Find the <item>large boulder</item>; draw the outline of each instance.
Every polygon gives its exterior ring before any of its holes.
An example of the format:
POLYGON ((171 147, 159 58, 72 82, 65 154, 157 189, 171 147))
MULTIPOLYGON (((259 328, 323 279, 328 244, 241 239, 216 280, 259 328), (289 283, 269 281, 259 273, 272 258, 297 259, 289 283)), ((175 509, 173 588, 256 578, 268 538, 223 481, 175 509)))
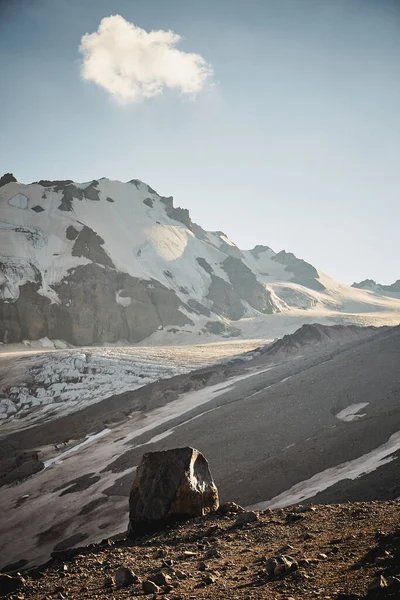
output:
POLYGON ((213 481, 207 460, 199 451, 190 447, 186 447, 162 451, 145 453, 136 473, 129 500, 129 521, 128 536, 131 537, 159 529, 171 522, 203 516, 210 512, 217 510, 219 505, 217 488, 213 481))

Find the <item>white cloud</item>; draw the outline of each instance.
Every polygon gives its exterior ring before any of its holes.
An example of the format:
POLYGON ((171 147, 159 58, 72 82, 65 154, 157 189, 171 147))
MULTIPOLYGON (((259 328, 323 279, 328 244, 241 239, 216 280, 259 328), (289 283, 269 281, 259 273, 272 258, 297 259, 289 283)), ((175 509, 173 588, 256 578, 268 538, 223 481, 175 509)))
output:
POLYGON ((136 102, 163 93, 163 87, 179 90, 182 94, 194 95, 202 89, 206 80, 212 74, 212 70, 200 54, 182 52, 175 47, 182 38, 170 30, 146 31, 118 15, 103 18, 96 32, 84 35, 81 40, 80 50, 83 55, 82 74, 85 80, 92 81, 105 89, 117 100, 122 103, 136 102))

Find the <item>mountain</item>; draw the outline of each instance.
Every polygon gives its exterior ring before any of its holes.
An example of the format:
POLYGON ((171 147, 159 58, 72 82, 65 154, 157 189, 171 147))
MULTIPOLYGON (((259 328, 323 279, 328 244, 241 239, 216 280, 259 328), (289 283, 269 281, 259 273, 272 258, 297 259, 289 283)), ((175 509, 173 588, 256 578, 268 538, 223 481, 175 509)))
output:
POLYGON ((383 294, 387 293, 391 294, 396 295, 400 298, 400 279, 390 285, 385 285, 377 283, 371 279, 367 279, 360 282, 356 282, 352 284, 352 287, 359 289, 364 289, 383 294))
POLYGON ((161 343, 206 341, 216 336, 275 337, 292 332, 304 323, 314 322, 371 325, 388 325, 400 322, 400 299, 345 285, 334 280, 290 252, 275 252, 267 246, 256 245, 252 250, 240 250, 222 231, 208 232, 192 221, 187 210, 174 206, 172 197, 161 196, 145 183, 135 179, 125 183, 104 178, 85 183, 43 180, 27 185, 17 182, 10 173, 0 181, 0 341, 8 343, 45 338, 60 339, 74 345, 96 345, 126 341, 134 344, 146 339, 153 344, 161 343))

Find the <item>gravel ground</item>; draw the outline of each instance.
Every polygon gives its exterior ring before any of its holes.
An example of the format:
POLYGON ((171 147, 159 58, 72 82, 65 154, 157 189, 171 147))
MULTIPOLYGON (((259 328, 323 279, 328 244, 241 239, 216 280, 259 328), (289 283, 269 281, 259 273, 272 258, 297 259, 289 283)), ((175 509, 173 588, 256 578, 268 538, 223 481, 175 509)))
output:
POLYGON ((253 514, 253 521, 243 525, 236 524, 237 515, 215 516, 194 520, 149 537, 140 538, 135 542, 106 540, 100 545, 59 554, 48 566, 25 574, 18 590, 11 598, 40 600, 51 599, 125 599, 144 596, 174 600, 222 599, 314 600, 358 600, 362 598, 400 598, 400 561, 399 503, 393 502, 371 502, 271 510, 253 514), (283 556, 291 567, 272 574, 270 558, 283 556), (369 589, 377 581, 389 584, 377 593, 369 589), (131 569, 121 578, 120 569, 131 569), (119 588, 120 581, 126 584, 119 588))

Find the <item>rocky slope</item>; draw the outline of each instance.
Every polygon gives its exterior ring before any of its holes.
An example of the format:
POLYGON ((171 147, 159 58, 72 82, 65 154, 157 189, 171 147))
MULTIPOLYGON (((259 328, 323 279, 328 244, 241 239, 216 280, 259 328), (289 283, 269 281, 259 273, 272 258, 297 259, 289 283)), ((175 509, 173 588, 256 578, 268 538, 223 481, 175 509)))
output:
POLYGON ((249 251, 242 251, 222 232, 207 232, 193 222, 187 210, 174 207, 172 197, 162 197, 146 184, 136 180, 124 183, 103 178, 85 183, 66 181, 43 181, 24 186, 9 175, 0 182, 0 342, 10 343, 43 338, 60 339, 75 345, 98 345, 125 340, 134 344, 148 339, 151 343, 197 342, 218 336, 277 337, 295 330, 300 324, 314 321, 385 325, 400 321, 400 298, 388 296, 377 289, 373 291, 353 288, 335 281, 291 253, 283 251, 276 253, 268 247, 259 245, 249 251))
POLYGON ((399 457, 400 453, 400 417, 399 394, 400 327, 380 331, 361 329, 357 337, 353 327, 343 332, 341 326, 329 330, 318 325, 313 332, 304 327, 293 336, 294 344, 276 342, 274 352, 255 352, 249 362, 243 357, 155 382, 141 388, 105 398, 74 413, 32 424, 29 429, 19 428, 0 441, 0 455, 5 470, 0 475, 2 506, 0 521, 3 542, 0 548, 0 566, 15 563, 31 566, 44 563, 54 550, 71 548, 84 542, 89 544, 124 531, 127 516, 128 498, 136 468, 145 452, 191 445, 207 455, 222 501, 234 499, 243 506, 263 509, 307 502, 342 502, 348 500, 391 500, 400 497, 399 457), (19 471, 17 462, 25 456, 30 459, 23 474, 19 471), (32 452, 38 453, 39 465, 32 461, 32 452), (21 480, 29 471, 32 466, 32 477, 21 480), (338 342, 340 331, 343 343, 338 342))
POLYGON ((105 540, 102 544, 66 552, 60 551, 48 566, 14 577, 0 576, 0 587, 11 590, 8 597, 16 599, 71 598, 125 599, 136 597, 162 598, 166 600, 239 599, 309 600, 313 599, 340 600, 361 600, 398 599, 400 595, 400 555, 399 504, 395 502, 373 502, 270 510, 258 513, 220 514, 196 519, 154 535, 135 540, 105 540))

